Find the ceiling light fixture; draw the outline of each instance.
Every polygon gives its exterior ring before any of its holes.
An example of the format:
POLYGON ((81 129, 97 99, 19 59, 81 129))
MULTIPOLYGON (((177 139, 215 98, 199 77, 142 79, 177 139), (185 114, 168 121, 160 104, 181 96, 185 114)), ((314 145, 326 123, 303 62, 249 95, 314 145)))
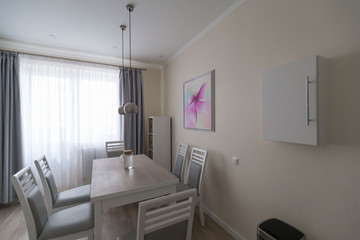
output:
MULTIPOLYGON (((126 25, 120 25, 120 29, 122 30, 122 67, 124 70, 124 30, 126 30, 126 25)), ((125 105, 123 105, 119 107, 118 111, 119 115, 125 115, 124 106, 125 105)))
MULTIPOLYGON (((129 114, 136 114, 138 111, 138 107, 136 103, 132 102, 132 99, 131 101, 121 106, 118 110, 118 111, 120 115, 129 114)), ((130 4, 129 3, 126 7, 129 13, 129 68, 130 68, 129 72, 130 80, 132 80, 131 57, 131 12, 135 11, 134 10, 134 6, 130 4)), ((121 25, 120 27, 122 30, 122 34, 125 29, 126 29, 126 26, 125 25, 121 25), (124 26, 125 27, 123 30, 122 26, 124 26)), ((124 69, 124 54, 123 56, 123 67, 124 69)), ((122 35, 122 41, 123 39, 123 33, 122 35)), ((124 53, 124 49, 122 52, 124 53)))

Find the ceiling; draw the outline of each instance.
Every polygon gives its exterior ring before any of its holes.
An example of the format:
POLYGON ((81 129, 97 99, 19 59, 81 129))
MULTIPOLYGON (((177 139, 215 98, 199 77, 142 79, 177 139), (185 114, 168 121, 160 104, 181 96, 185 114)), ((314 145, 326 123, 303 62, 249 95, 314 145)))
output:
MULTIPOLYGON (((118 27, 122 24, 128 25, 128 11, 125 6, 130 3, 134 5, 134 11, 131 15, 132 27, 132 60, 143 63, 162 65, 169 61, 225 16, 241 4, 244 0, 113 0, 53 0, 49 1, 43 0, 0 0, 0 40, 25 44, 29 46, 45 47, 51 49, 81 52, 121 58, 121 29, 118 27)), ((129 57, 128 42, 128 28, 125 32, 125 58, 129 57)))

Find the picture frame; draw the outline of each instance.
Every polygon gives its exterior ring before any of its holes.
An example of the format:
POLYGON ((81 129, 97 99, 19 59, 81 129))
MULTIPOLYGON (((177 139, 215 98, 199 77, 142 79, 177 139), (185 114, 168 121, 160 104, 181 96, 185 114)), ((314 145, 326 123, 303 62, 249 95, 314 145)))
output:
POLYGON ((209 131, 215 131, 215 70, 212 70, 197 77, 187 81, 183 85, 183 114, 184 118, 183 121, 185 129, 189 129, 209 131))

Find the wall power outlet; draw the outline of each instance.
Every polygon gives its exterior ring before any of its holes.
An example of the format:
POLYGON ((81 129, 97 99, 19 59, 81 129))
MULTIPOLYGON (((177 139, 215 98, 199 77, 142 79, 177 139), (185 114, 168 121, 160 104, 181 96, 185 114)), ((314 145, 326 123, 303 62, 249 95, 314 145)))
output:
POLYGON ((236 166, 239 166, 239 158, 237 157, 232 157, 232 164, 236 166))

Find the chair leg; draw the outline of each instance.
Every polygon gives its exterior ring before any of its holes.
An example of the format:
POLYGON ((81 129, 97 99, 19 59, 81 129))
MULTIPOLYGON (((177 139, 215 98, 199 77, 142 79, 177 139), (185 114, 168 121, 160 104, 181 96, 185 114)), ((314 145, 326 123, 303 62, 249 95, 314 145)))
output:
POLYGON ((201 198, 200 199, 198 203, 199 209, 199 214, 200 218, 201 226, 205 226, 204 214, 203 210, 203 206, 201 198))

